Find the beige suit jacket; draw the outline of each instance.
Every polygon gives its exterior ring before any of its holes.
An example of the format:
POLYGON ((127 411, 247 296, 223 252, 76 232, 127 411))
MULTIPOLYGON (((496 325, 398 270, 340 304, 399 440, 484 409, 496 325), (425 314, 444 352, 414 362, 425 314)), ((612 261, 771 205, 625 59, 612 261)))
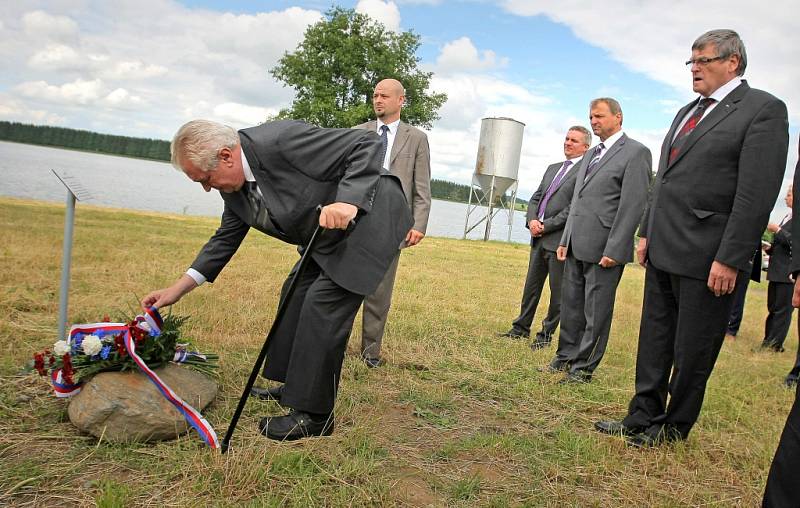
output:
MULTIPOLYGON (((414 220, 412 228, 424 234, 426 231, 431 205, 430 178, 430 155, 429 146, 426 134, 420 130, 401 121, 392 146, 389 171, 399 178, 414 220)), ((353 128, 370 130, 376 133, 377 127, 377 121, 369 121, 353 128)))

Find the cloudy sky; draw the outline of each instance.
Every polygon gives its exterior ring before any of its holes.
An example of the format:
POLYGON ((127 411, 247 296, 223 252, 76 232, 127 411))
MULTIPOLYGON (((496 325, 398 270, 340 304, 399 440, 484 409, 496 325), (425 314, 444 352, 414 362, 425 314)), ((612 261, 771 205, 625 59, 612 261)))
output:
MULTIPOLYGON (((800 111, 800 67, 795 64, 800 40, 796 24, 797 4, 792 0, 776 0, 763 9, 750 1, 619 0, 614 2, 509 0, 343 0, 338 4, 365 12, 393 30, 411 30, 422 36, 421 65, 435 74, 431 87, 450 96, 430 134, 433 178, 468 183, 474 168, 481 117, 509 116, 526 124, 520 171, 520 196, 527 198, 536 187, 547 164, 563 159, 561 140, 568 125, 587 124, 588 102, 596 96, 613 96, 622 103, 626 133, 649 146, 656 160, 662 138, 678 108, 693 98, 686 62, 693 38, 711 28, 737 29, 747 45, 749 61, 746 77, 752 86, 769 91, 784 100, 789 108, 791 141, 786 183, 796 162, 800 111)), ((295 49, 308 25, 321 19, 331 0, 113 0, 5 0, 0 16, 0 119, 70 127, 116 134, 166 139, 185 121, 198 117, 216 119, 237 127, 251 126, 289 104, 294 93, 274 80, 268 72, 284 52, 295 49)))

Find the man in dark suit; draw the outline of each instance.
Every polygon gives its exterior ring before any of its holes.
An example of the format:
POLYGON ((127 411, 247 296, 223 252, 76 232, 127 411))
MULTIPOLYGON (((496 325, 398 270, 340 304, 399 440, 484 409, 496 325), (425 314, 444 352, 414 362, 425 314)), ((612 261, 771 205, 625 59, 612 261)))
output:
MULTIPOLYGON (((800 498, 800 489, 798 489, 797 475, 800 470, 800 385, 797 380, 800 373, 800 350, 799 348, 795 367, 787 378, 786 383, 788 387, 795 386, 795 399, 791 408, 774 457, 769 472, 763 499, 763 508, 777 508, 797 505, 800 498)), ((793 307, 800 307, 800 257, 793 257, 790 266, 791 272, 795 280, 792 301, 793 307)), ((793 188, 800 186, 800 158, 798 158, 794 176, 793 188)), ((795 238, 800 238, 800 221, 792 224, 792 233, 795 238)), ((796 211, 792 205, 793 215, 796 211)), ((800 153, 800 144, 798 149, 800 153)))
POLYGON ((664 140, 657 176, 639 229, 638 262, 647 265, 636 368, 635 394, 623 421, 598 421, 594 426, 601 432, 626 435, 631 445, 650 446, 686 438, 700 413, 707 382, 723 342, 737 276, 744 277, 755 245, 759 241, 778 193, 785 168, 788 140, 787 110, 783 103, 768 93, 751 88, 740 78, 746 67, 745 48, 737 33, 730 30, 713 30, 699 37, 693 44, 690 65, 694 91, 701 95, 678 112, 664 140))
POLYGON ((591 143, 591 134, 584 126, 574 126, 569 128, 564 141, 563 148, 566 161, 550 165, 546 170, 540 184, 529 200, 526 218, 526 223, 531 235, 531 247, 528 267, 519 314, 512 324, 512 329, 500 335, 511 338, 526 338, 530 336, 530 328, 546 279, 549 279, 550 297, 547 315, 543 321, 542 326, 531 346, 535 350, 549 346, 553 334, 559 323, 562 279, 564 263, 556 258, 556 252, 567 217, 573 193, 578 164, 591 143))
MULTIPOLYGON (((425 235, 431 204, 430 181, 430 153, 427 137, 424 132, 399 120, 402 107, 405 102, 405 92, 401 83, 394 79, 384 79, 376 85, 373 96, 373 108, 378 119, 354 127, 378 133, 385 144, 383 167, 400 179, 414 222, 400 248, 411 247, 421 242, 425 235)), ((361 357, 368 367, 379 367, 382 341, 389 311, 400 254, 399 248, 395 257, 376 291, 364 299, 363 308, 361 357)))
MULTIPOLYGON (((784 352, 783 345, 791 324, 793 309, 791 302, 793 291, 793 282, 790 269, 792 258, 792 238, 791 231, 792 217, 791 212, 779 222, 781 223, 768 223, 767 230, 773 233, 773 239, 771 245, 764 250, 770 256, 767 276, 768 282, 768 314, 765 325, 765 334, 761 347, 777 352, 784 352)), ((791 209, 793 202, 793 189, 790 187, 785 198, 786 205, 791 209)))
MULTIPOLYGON (((294 121, 271 122, 239 131, 213 122, 198 120, 185 124, 174 137, 171 148, 173 165, 207 190, 218 189, 225 204, 220 227, 201 250, 190 269, 170 287, 155 291, 143 298, 142 305, 169 306, 207 280, 213 282, 239 246, 251 227, 288 243, 306 246, 317 224, 327 229, 321 236, 270 343, 263 376, 285 384, 278 390, 254 390, 255 395, 274 398, 292 410, 287 416, 262 418, 259 428, 270 439, 288 440, 317 435, 329 435, 333 429, 333 410, 346 343, 355 316, 364 296, 375 291, 412 224, 400 182, 381 168, 381 140, 372 132, 350 129, 322 129, 294 121), (349 234, 344 231, 354 219, 357 223, 349 234), (317 217, 317 204, 325 205, 317 217)), ((296 264, 283 286, 282 299, 297 268, 296 264)))
POLYGON ((622 130, 623 113, 618 102, 610 98, 598 98, 590 103, 590 120, 593 131, 602 141, 592 150, 588 151, 578 166, 575 187, 567 221, 557 252, 558 260, 566 260, 561 299, 562 318, 556 355, 546 369, 552 372, 568 371, 562 382, 590 382, 604 354, 610 333, 616 291, 625 264, 633 260, 634 235, 644 207, 651 175, 652 161, 650 151, 642 144, 628 137, 622 130))

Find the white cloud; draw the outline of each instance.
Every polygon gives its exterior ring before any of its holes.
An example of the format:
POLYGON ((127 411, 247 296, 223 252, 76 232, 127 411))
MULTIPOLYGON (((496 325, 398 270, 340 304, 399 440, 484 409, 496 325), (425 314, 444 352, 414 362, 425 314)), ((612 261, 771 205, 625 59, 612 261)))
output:
POLYGON ((220 104, 213 108, 213 114, 218 120, 239 128, 254 125, 265 122, 268 116, 277 113, 277 110, 270 110, 266 108, 250 106, 236 103, 229 102, 220 104))
POLYGON ((400 23, 401 19, 400 12, 394 1, 389 0, 385 2, 381 0, 359 0, 355 8, 356 12, 365 14, 384 25, 389 31, 400 32, 400 23))
POLYGON ((195 117, 216 117, 240 126, 265 120, 266 115, 288 105, 295 93, 275 80, 269 73, 284 53, 295 49, 309 25, 323 18, 322 12, 296 7, 251 14, 234 14, 204 9, 188 8, 172 0, 120 0, 112 2, 83 0, 75 2, 47 2, 41 10, 32 10, 29 2, 10 3, 0 11, 3 43, 0 47, 0 61, 14 73, 6 73, 0 86, 8 101, 21 106, 12 113, 15 118, 25 122, 25 111, 30 111, 29 123, 45 117, 72 127, 119 134, 169 139, 180 123, 195 117), (46 112, 35 117, 35 111, 46 112))
POLYGON ((690 47, 697 36, 714 27, 729 27, 737 30, 746 44, 749 62, 746 77, 752 86, 766 90, 787 102, 791 118, 796 122, 800 120, 800 68, 792 64, 796 59, 797 25, 792 12, 797 12, 797 3, 792 0, 777 0, 770 3, 768 8, 756 8, 745 1, 736 6, 725 0, 658 2, 643 2, 639 0, 624 0, 602 3, 589 3, 579 0, 563 0, 557 3, 540 0, 505 0, 501 3, 508 12, 523 16, 544 15, 571 28, 575 35, 593 45, 607 50, 611 57, 633 70, 670 85, 688 98, 693 96, 689 74, 684 64, 691 52, 690 47), (709 16, 703 14, 713 13, 713 22, 709 25, 709 16))
POLYGON ((485 50, 479 51, 468 37, 462 37, 453 41, 446 43, 442 49, 436 63, 438 69, 443 72, 464 71, 482 71, 505 66, 508 64, 508 58, 502 58, 498 59, 494 51, 490 50, 485 50))
POLYGON ((41 10, 27 12, 22 17, 22 24, 25 31, 28 35, 39 37, 45 37, 54 40, 61 40, 68 39, 75 35, 78 30, 78 25, 74 20, 67 16, 53 15, 41 10))
POLYGON ((28 65, 32 68, 38 70, 56 70, 73 69, 80 66, 82 59, 75 49, 65 44, 48 44, 45 48, 33 54, 28 61, 28 65))
POLYGON ((80 79, 61 85, 51 85, 44 81, 25 82, 16 86, 14 90, 18 92, 25 97, 55 103, 75 105, 86 105, 94 102, 100 98, 104 84, 99 80, 93 80, 87 81, 80 79))

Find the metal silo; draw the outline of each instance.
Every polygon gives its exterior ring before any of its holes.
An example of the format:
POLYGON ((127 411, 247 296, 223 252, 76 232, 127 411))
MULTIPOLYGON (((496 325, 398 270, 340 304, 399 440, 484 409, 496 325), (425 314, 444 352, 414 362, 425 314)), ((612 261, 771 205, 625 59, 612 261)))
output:
POLYGON ((506 211, 508 218, 508 242, 511 238, 518 179, 518 174, 523 133, 525 124, 510 118, 483 118, 481 124, 481 129, 477 156, 465 221, 464 237, 485 221, 484 240, 488 240, 490 236, 492 220, 501 210, 506 211), (475 221, 470 225, 470 218, 474 215, 475 221), (510 191, 510 197, 505 195, 510 191))

